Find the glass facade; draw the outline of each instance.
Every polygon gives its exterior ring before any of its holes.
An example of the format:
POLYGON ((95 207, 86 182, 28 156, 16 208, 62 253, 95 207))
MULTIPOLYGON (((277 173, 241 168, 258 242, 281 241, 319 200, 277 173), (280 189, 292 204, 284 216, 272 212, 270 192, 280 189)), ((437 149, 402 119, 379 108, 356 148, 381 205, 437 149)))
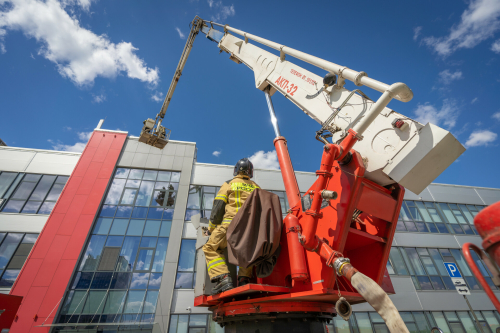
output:
POLYGON ((0 200, 0 210, 5 213, 45 214, 50 214, 69 177, 67 176, 48 175, 7 172, 0 172, 0 200))
POLYGON ((118 168, 116 172, 95 224, 84 254, 62 307, 59 323, 77 324, 95 323, 128 325, 132 326, 152 324, 157 303, 174 210, 180 173, 174 172, 118 168))
MULTIPOLYGON (((455 262, 466 282, 469 286, 470 290, 482 290, 481 286, 472 273, 463 256, 462 252, 458 249, 417 248, 407 247, 392 247, 391 250, 387 268, 390 275, 410 275, 417 290, 456 290, 444 266, 444 262, 455 262)), ((471 251, 472 256, 485 279, 493 290, 497 289, 492 280, 492 274, 483 262, 475 252, 471 251)))
POLYGON ((396 231, 411 232, 425 232, 451 234, 461 234, 476 235, 477 231, 473 223, 473 219, 484 206, 477 205, 427 202, 404 200, 400 213, 396 231))
POLYGON ((222 328, 216 323, 211 320, 211 316, 206 314, 193 314, 189 315, 171 315, 170 319, 170 323, 168 333, 223 333, 224 329, 222 328))
MULTIPOLYGON (((412 333, 431 333, 431 329, 435 327, 439 328, 445 333, 480 333, 473 316, 471 312, 463 311, 433 312, 423 311, 402 311, 400 314, 408 329, 412 333)), ((335 317, 327 326, 329 333, 390 333, 383 320, 377 312, 354 312, 347 322, 339 316, 335 317)), ((178 315, 172 314, 168 333, 221 333, 225 330, 211 320, 210 315, 178 315)), ((475 314, 484 333, 495 333, 496 329, 500 326, 500 318, 498 312, 494 311, 475 311, 475 314)))
POLYGON ((33 246, 39 234, 9 233, 0 232, 0 288, 9 288, 13 285, 33 246))
MULTIPOLYGON (((438 327, 445 333, 480 333, 471 312, 464 311, 434 312, 420 311, 406 312, 399 312, 408 329, 412 333, 430 333, 433 327, 438 327)), ((389 331, 383 320, 377 312, 354 312, 348 323, 339 317, 335 317, 332 323, 327 326, 329 332, 342 333, 388 333, 389 331)), ((483 333, 494 333, 499 326, 499 317, 496 311, 475 311, 482 329, 483 333)))

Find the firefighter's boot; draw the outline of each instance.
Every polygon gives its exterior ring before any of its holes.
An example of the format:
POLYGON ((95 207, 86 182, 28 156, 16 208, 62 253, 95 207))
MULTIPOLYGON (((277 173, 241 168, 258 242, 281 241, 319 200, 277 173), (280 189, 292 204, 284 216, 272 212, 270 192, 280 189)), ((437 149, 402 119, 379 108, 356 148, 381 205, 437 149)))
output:
POLYGON ((213 281, 217 283, 215 287, 212 290, 212 295, 213 295, 229 290, 233 288, 232 277, 228 274, 224 274, 214 278, 213 281))
POLYGON ((246 285, 250 283, 250 278, 245 276, 242 276, 238 278, 238 286, 240 287, 246 285))

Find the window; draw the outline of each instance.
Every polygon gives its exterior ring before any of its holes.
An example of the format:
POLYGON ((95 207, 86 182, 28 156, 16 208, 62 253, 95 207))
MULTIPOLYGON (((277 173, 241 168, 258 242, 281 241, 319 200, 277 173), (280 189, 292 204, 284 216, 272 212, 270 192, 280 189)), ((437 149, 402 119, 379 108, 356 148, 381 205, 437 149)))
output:
POLYGON ((159 194, 155 194, 158 188, 175 189, 167 192, 177 192, 180 173, 173 172, 118 168, 104 202, 94 224, 92 234, 86 247, 77 272, 70 287, 61 312, 59 323, 116 323, 122 325, 142 325, 153 323, 167 250, 175 201, 165 204, 170 196, 160 197, 161 205, 157 201, 159 194))
POLYGON ((416 201, 404 200, 401 209, 396 231, 420 232, 466 234, 471 235, 478 234, 473 224, 473 218, 483 206, 468 205, 460 204, 453 204, 416 201))
POLYGON ((177 274, 175 286, 176 289, 192 289, 194 288, 196 272, 196 240, 186 239, 182 239, 181 247, 178 264, 177 274))
POLYGON ((12 213, 41 214, 50 214, 66 183, 69 177, 67 176, 48 175, 0 172, 0 198, 4 198, 4 204, 0 204, 1 212, 12 213))
POLYGON ((191 216, 198 214, 205 218, 209 218, 211 213, 212 206, 216 195, 219 190, 219 187, 207 186, 195 185, 191 185, 190 187, 186 212, 185 219, 187 221, 191 221, 191 216))
POLYGON ((167 333, 204 333, 208 332, 213 333, 223 333, 224 329, 210 319, 208 314, 192 314, 188 315, 171 315, 170 320, 170 325, 167 333))
POLYGON ((34 244, 39 234, 9 233, 0 233, 0 288, 8 288, 12 287, 34 244))
MULTIPOLYGON (((444 262, 456 262, 461 273, 471 290, 482 290, 465 261, 464 257, 459 249, 412 248, 404 247, 392 247, 387 265, 388 269, 390 275, 410 275, 417 290, 456 290, 444 266, 444 262)), ((485 278, 494 291, 496 288, 491 279, 492 275, 486 267, 483 261, 474 252, 473 257, 485 278)))
MULTIPOLYGON (((479 332, 471 312, 464 311, 432 312, 417 311, 409 312, 400 311, 400 314, 409 331, 413 333, 429 333, 432 327, 439 327, 445 333, 459 333, 466 332, 475 333, 479 332)), ((332 322, 327 325, 329 332, 342 333, 388 333, 389 331, 383 320, 377 312, 354 312, 349 321, 345 321, 339 317, 334 317, 332 322)), ((496 328, 500 327, 498 313, 495 311, 474 311, 484 332, 495 332, 496 328)), ((186 329, 182 330, 181 326, 177 325, 177 331, 173 330, 169 330, 169 332, 188 332, 186 324, 186 329)))

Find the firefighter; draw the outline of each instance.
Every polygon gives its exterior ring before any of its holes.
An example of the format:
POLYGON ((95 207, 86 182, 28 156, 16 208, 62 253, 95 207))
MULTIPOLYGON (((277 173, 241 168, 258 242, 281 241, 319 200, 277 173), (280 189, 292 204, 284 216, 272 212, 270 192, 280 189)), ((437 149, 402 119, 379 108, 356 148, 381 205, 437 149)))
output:
MULTIPOLYGON (((205 254, 208 272, 211 281, 217 285, 212 289, 212 294, 216 294, 233 288, 232 278, 231 278, 223 252, 227 245, 226 232, 233 218, 253 191, 259 187, 256 183, 251 180, 253 176, 253 165, 247 158, 243 158, 236 163, 233 173, 234 177, 231 181, 226 181, 221 187, 215 198, 209 222, 209 229, 206 234, 211 236, 203 248, 205 254)), ((249 283, 252 276, 252 267, 244 268, 239 266, 238 275, 238 285, 241 286, 249 283)))

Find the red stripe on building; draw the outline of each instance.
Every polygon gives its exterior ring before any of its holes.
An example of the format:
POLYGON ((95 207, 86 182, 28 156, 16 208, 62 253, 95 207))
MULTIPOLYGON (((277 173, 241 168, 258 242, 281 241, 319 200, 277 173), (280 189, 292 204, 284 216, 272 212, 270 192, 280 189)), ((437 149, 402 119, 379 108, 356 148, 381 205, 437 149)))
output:
POLYGON ((89 141, 34 246, 10 293, 12 295, 22 296, 23 300, 11 328, 10 333, 43 332, 48 332, 50 327, 35 327, 42 325, 51 325, 58 308, 81 253, 102 199, 127 136, 123 133, 115 133, 99 131, 95 131, 89 141))

